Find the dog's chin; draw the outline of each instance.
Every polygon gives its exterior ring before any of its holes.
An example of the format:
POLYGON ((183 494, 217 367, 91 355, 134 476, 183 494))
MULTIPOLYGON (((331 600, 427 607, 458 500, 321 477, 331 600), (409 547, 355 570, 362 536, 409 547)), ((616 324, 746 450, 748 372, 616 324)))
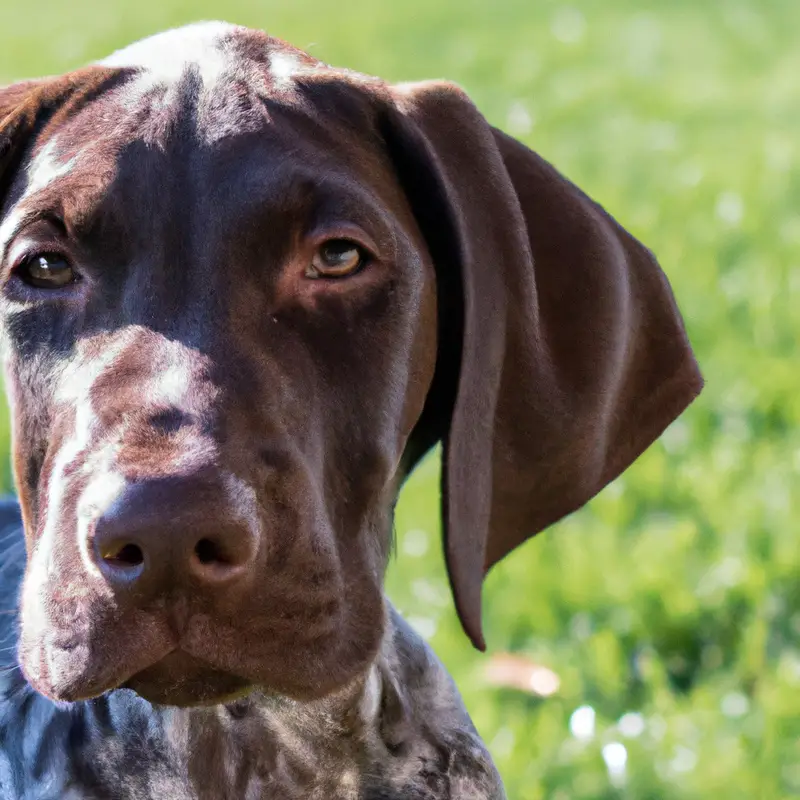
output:
POLYGON ((212 705, 233 701, 249 693, 254 687, 250 682, 243 678, 217 670, 204 662, 176 649, 160 661, 135 674, 124 683, 122 688, 131 689, 152 704, 186 707, 212 705))

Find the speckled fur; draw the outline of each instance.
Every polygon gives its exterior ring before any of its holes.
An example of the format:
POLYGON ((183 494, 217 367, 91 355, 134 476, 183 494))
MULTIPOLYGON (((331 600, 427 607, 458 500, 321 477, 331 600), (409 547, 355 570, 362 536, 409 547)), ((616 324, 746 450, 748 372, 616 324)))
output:
POLYGON ((0 678, 0 797, 9 800, 300 800, 496 800, 504 797, 499 777, 447 673, 430 649, 391 608, 383 646, 368 678, 324 700, 305 703, 255 693, 233 704, 183 709, 152 705, 129 690, 117 690, 91 701, 58 705, 31 690, 14 659, 17 618, 13 611, 24 564, 24 550, 18 511, 13 500, 0 504, 0 646, 3 656, 0 678))

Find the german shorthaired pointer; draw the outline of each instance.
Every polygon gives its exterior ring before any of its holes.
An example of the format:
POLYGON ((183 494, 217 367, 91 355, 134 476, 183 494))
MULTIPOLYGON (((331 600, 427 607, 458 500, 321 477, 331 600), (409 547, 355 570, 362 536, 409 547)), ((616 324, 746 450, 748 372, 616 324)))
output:
POLYGON ((488 124, 459 88, 442 81, 398 86, 324 64, 262 32, 205 22, 149 38, 83 70, 0 89, 0 306, 19 502, 2 506, 0 734, 0 795, 4 800, 147 799, 413 800, 503 798, 502 783, 445 670, 382 595, 383 576, 391 550, 393 505, 403 480, 435 443, 442 441, 444 544, 451 586, 466 634, 482 650, 481 583, 487 570, 529 537, 585 503, 632 462, 697 395, 702 383, 666 278, 648 251, 540 157, 488 124))

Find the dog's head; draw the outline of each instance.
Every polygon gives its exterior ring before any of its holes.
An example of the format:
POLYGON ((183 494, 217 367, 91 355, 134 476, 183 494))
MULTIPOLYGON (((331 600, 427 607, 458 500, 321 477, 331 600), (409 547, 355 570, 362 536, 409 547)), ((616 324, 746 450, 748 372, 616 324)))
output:
POLYGON ((485 571, 528 537, 586 502, 631 463, 691 401, 702 384, 667 282, 649 252, 541 159, 489 125, 459 89, 441 82, 398 87, 329 66, 260 33, 210 22, 153 37, 80 72, 0 89, 1 295, 6 377, 13 419, 14 467, 25 524, 28 562, 22 597, 20 658, 34 687, 56 699, 83 699, 124 684, 155 700, 189 704, 219 700, 255 685, 297 697, 321 696, 363 673, 379 646, 385 620, 381 584, 390 548, 392 508, 402 479, 437 441, 443 441, 443 508, 447 563, 459 613, 472 642, 481 647, 480 592, 485 571))

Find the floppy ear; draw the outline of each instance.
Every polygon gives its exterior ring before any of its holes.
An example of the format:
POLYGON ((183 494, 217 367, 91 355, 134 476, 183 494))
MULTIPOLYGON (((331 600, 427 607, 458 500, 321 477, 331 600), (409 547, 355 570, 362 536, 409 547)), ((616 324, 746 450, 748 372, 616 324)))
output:
MULTIPOLYGON (((15 148, 14 143, 19 141, 20 137, 15 134, 19 124, 12 116, 13 112, 25 103, 26 98, 33 94, 39 85, 40 81, 26 81, 0 88, 0 187, 3 182, 3 176, 13 158, 15 148)), ((0 191, 0 199, 2 199, 2 191, 0 191)))
POLYGON ((45 104, 40 96, 46 94, 48 85, 57 82, 53 77, 24 81, 0 88, 0 179, 15 159, 24 142, 35 126, 40 106, 45 104))
POLYGON ((32 136, 41 131, 49 124, 57 125, 61 117, 67 115, 95 97, 118 80, 124 79, 125 70, 96 67, 88 67, 60 76, 24 81, 0 88, 0 200, 9 177, 9 173, 17 162, 32 136))
POLYGON ((443 511, 446 562, 459 616, 475 647, 485 649, 481 625, 481 587, 486 571, 525 540, 580 507, 628 467, 697 396, 703 383, 667 280, 651 253, 554 168, 516 140, 491 127, 459 88, 443 82, 394 87, 394 106, 382 130, 436 266, 440 313, 438 364, 432 392, 411 444, 414 461, 437 439, 443 440, 443 511))
POLYGON ((44 79, 22 81, 6 86, 0 88, 0 126, 5 118, 26 99, 28 95, 41 85, 44 79))

